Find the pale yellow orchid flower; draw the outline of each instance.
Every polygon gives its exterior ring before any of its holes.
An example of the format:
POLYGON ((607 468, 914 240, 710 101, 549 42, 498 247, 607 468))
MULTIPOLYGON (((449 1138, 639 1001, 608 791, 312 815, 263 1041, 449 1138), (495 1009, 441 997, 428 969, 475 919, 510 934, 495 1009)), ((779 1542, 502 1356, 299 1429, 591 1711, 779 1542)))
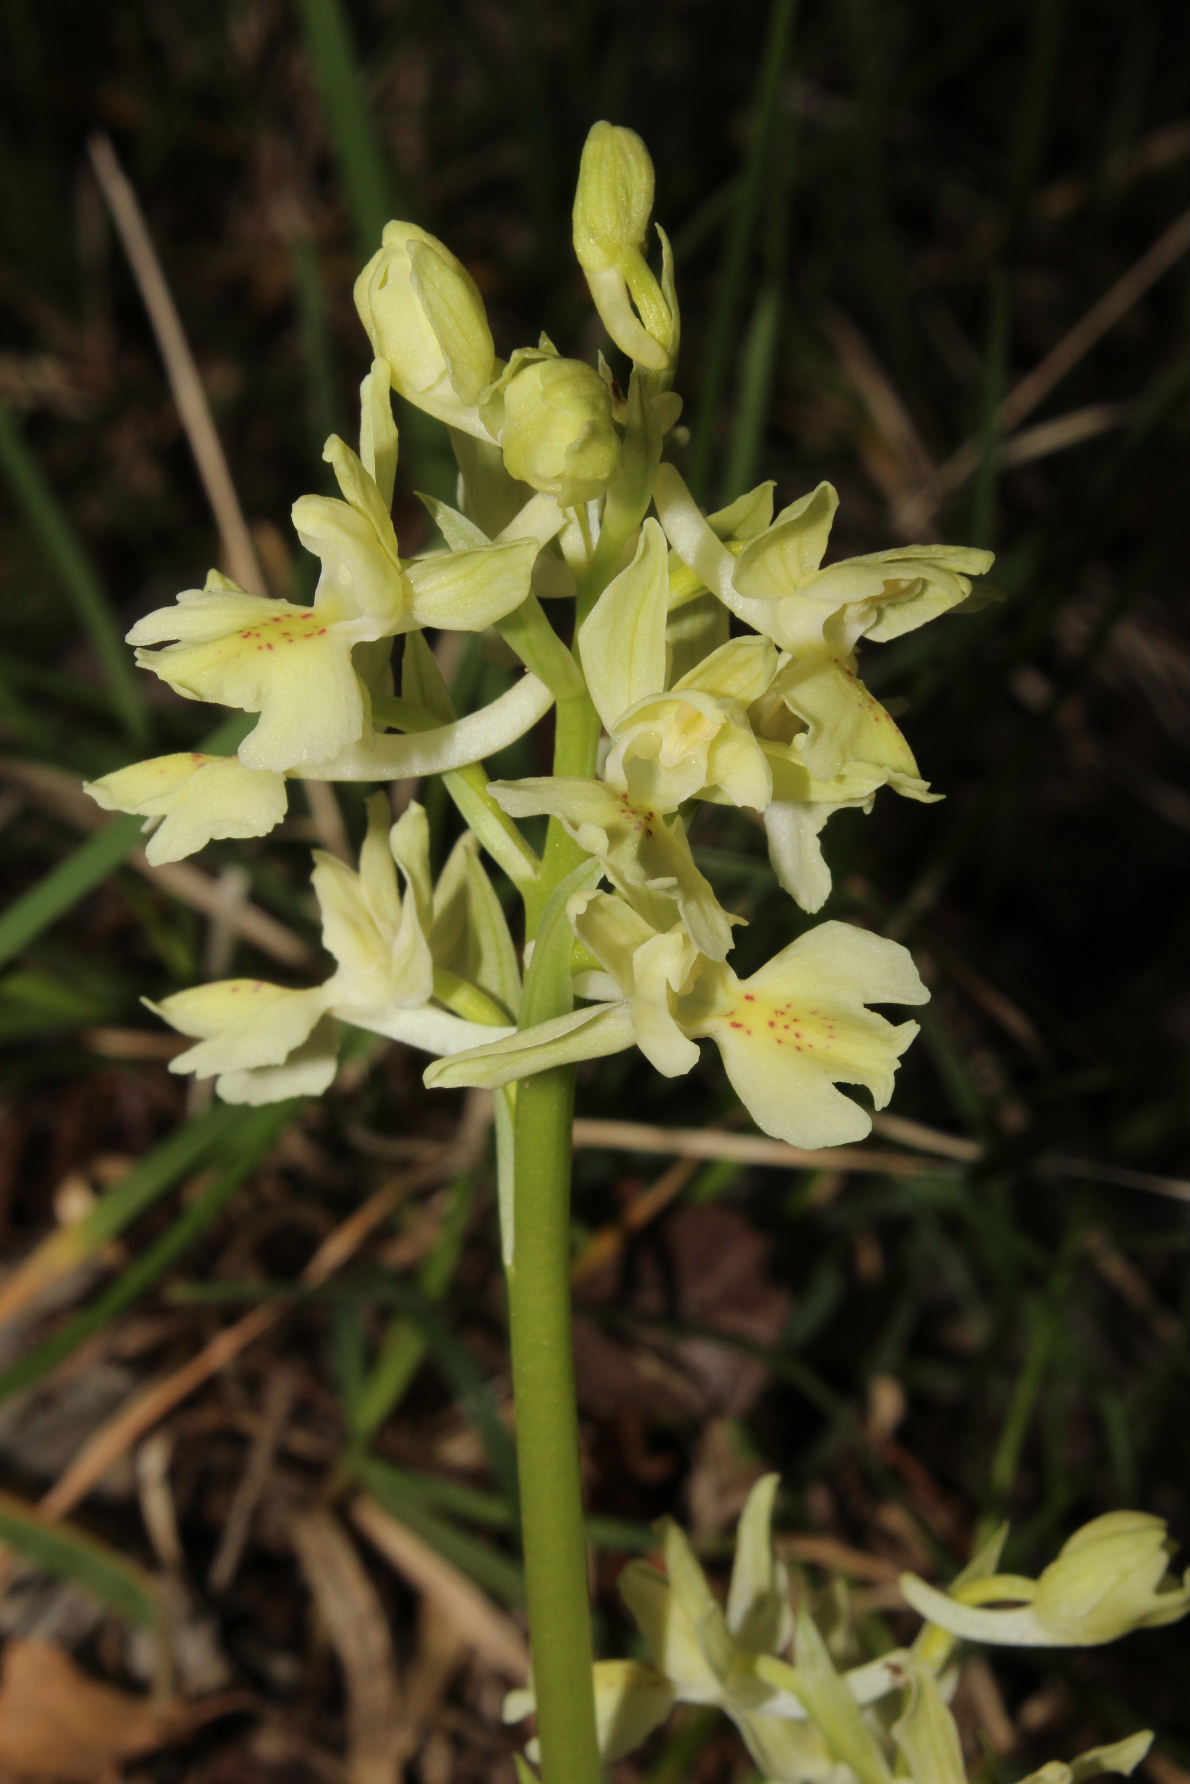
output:
POLYGON ((345 443, 332 436, 324 454, 335 470, 343 499, 306 495, 294 505, 294 524, 304 545, 322 560, 323 568, 312 607, 248 594, 213 571, 204 590, 184 592, 173 607, 158 610, 138 622, 127 636, 138 647, 137 659, 186 697, 217 702, 261 715, 237 753, 245 766, 279 772, 299 768, 326 778, 338 777, 337 759, 371 736, 371 688, 352 655, 357 647, 427 625, 481 631, 525 600, 539 542, 526 537, 470 551, 441 553, 403 565, 388 508, 374 478, 345 443))
POLYGON ((145 999, 146 1006, 197 1044, 170 1061, 171 1072, 192 1073, 199 1079, 214 1077, 217 1094, 226 1102, 256 1104, 321 1094, 335 1077, 340 1025, 330 1017, 324 986, 300 991, 257 980, 237 979, 203 985, 154 1001, 145 999))
POLYGON ((993 563, 993 553, 979 549, 928 544, 900 547, 822 566, 838 496, 826 482, 781 511, 766 530, 750 540, 737 557, 713 532, 673 465, 662 465, 657 475, 653 499, 669 540, 685 564, 741 619, 794 656, 832 650, 848 658, 861 637, 886 642, 965 602, 971 592, 970 577, 983 574, 993 563))
MULTIPOLYGON (((801 706, 795 713, 786 695, 796 665, 788 661, 748 713, 749 722, 763 749, 772 777, 772 796, 763 813, 771 863, 779 881, 805 911, 814 912, 822 906, 831 889, 831 875, 818 838, 833 812, 852 807, 870 812, 878 789, 885 786, 920 803, 939 799, 920 777, 906 741, 884 709, 867 700, 856 713, 851 680, 842 681, 842 699, 832 708, 829 697, 822 702, 823 724, 810 724, 819 709, 812 700, 800 701, 796 688, 790 698, 801 706)), ((824 679, 811 680, 810 687, 824 690, 824 679)))
POLYGON ((490 783, 488 791, 505 812, 515 818, 544 813, 558 818, 580 847, 599 859, 613 883, 662 924, 666 921, 669 900, 699 950, 711 958, 723 960, 730 949, 732 925, 744 921, 723 911, 707 878, 697 869, 680 816, 669 819, 658 810, 632 803, 625 794, 598 780, 576 777, 554 776, 490 783))
POLYGON ((378 794, 369 801, 369 821, 357 871, 325 852, 317 852, 313 882, 321 913, 324 945, 336 961, 336 970, 322 985, 302 991, 245 979, 218 982, 176 994, 148 1006, 198 1044, 171 1061, 171 1070, 216 1078, 216 1090, 225 1101, 257 1103, 322 1092, 334 1079, 340 1026, 343 1021, 430 1052, 443 1053, 473 1046, 481 1039, 513 1032, 492 1018, 501 1012, 479 986, 458 985, 453 973, 440 981, 430 937, 436 917, 428 863, 428 830, 423 809, 414 802, 391 828, 386 799, 378 794), (484 1016, 477 1021, 442 1007, 440 994, 457 998, 460 993, 484 1016), (397 864, 407 885, 404 899, 398 890, 397 864))
POLYGON ((248 768, 235 757, 221 757, 195 752, 183 752, 142 761, 84 784, 84 789, 102 808, 143 816, 151 834, 144 850, 150 864, 156 866, 180 860, 218 838, 244 838, 267 835, 283 818, 287 807, 286 778, 278 772, 248 768))
POLYGON ((747 979, 700 953, 684 928, 659 933, 621 897, 596 892, 571 898, 571 919, 577 936, 605 970, 584 990, 605 1000, 430 1066, 425 1076, 428 1085, 504 1084, 555 1065, 617 1052, 634 1043, 665 1076, 682 1075, 697 1063, 701 1038, 714 1040, 735 1090, 761 1130, 796 1146, 816 1149, 863 1138, 872 1128, 868 1113, 835 1087, 840 1083, 864 1085, 879 1110, 889 1101, 898 1060, 917 1033, 917 1023, 892 1024, 865 1006, 870 1002, 924 1003, 929 997, 905 948, 842 922, 827 922, 804 934, 747 979))
POLYGON ((1181 1619, 1190 1609, 1190 1570, 1180 1582, 1167 1570, 1170 1547, 1165 1520, 1145 1513, 1125 1510, 1102 1515, 1075 1532, 1036 1580, 1020 1575, 993 1574, 957 1581, 948 1595, 909 1573, 899 1583, 908 1602, 931 1624, 965 1640, 1019 1646, 1091 1646, 1111 1641, 1136 1629, 1160 1626, 1181 1619))
MULTIPOLYGON (((835 1673, 819 1636, 791 1613, 788 1572, 774 1550, 769 1530, 778 1477, 768 1474, 753 1486, 740 1519, 727 1604, 719 1605, 683 1531, 669 1518, 657 1524, 661 1560, 631 1562, 621 1575, 618 1588, 647 1645, 651 1662, 597 1662, 593 1671, 601 1754, 608 1763, 626 1754, 664 1721, 675 1703, 717 1706, 736 1724, 754 1761, 771 1784, 842 1784, 853 1778, 892 1784, 860 1716, 861 1707, 886 1695, 902 1683, 904 1655, 897 1651, 842 1675, 835 1673), (798 1628, 797 1670, 773 1658, 788 1647, 798 1628), (855 1771, 839 1761, 859 1759, 855 1771)), ((505 1703, 506 1720, 518 1720, 533 1709, 532 1691, 517 1691, 505 1703)))
POLYGON ((579 629, 578 648, 592 699, 611 740, 603 777, 633 801, 671 812, 695 793, 762 810, 771 793, 771 778, 763 751, 748 725, 745 709, 764 693, 777 667, 777 652, 760 637, 729 640, 683 674, 672 688, 668 684, 666 631, 669 606, 668 553, 660 527, 650 519, 644 523, 633 561, 609 584, 579 629))
MULTIPOLYGON (((776 667, 776 651, 765 639, 731 639, 691 669, 670 689, 666 679, 668 553, 657 522, 646 521, 633 560, 609 585, 579 630, 578 647, 591 696, 611 740, 600 778, 554 777, 493 784, 492 794, 513 817, 545 812, 558 817, 582 846, 600 859, 613 883, 633 896, 660 895, 673 899, 699 950, 722 961, 730 948, 732 922, 694 862, 681 822, 672 816, 683 802, 697 794, 763 810, 772 795, 772 775, 764 749, 749 727, 745 708, 763 693, 776 667)), ((660 926, 666 926, 657 907, 648 907, 660 926)))

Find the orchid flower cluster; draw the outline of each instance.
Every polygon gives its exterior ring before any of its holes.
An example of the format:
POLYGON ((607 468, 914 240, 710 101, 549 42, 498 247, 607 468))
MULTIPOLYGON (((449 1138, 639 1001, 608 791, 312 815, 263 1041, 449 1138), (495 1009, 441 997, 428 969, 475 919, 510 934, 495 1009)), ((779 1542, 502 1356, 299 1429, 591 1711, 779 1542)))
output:
MULTIPOLYGON (((138 662, 183 696, 255 715, 234 756, 178 752, 133 765, 89 784, 100 805, 145 817, 150 863, 177 862, 213 839, 263 837, 284 818, 291 781, 362 783, 371 789, 358 866, 317 851, 312 882, 331 971, 313 987, 234 978, 180 992, 150 1006, 193 1043, 171 1063, 241 1104, 322 1093, 333 1083, 345 1025, 403 1042, 428 1054, 427 1085, 492 1087, 495 1097, 503 1244, 509 1278, 518 1415, 526 1569, 543 1750, 553 1701, 549 1784, 593 1777, 596 1726, 589 1719, 569 1758, 567 1689, 588 1688, 590 1640, 580 1614, 585 1569, 567 1328, 554 1319, 566 1286, 568 1103, 550 1104, 551 1156, 543 1163, 532 1114, 563 1067, 635 1046, 663 1076, 689 1073, 708 1039, 757 1126, 799 1148, 829 1147, 864 1137, 872 1117, 840 1084, 884 1107, 916 1023, 890 1021, 871 1005, 921 1005, 929 994, 904 946, 833 919, 808 927, 747 977, 732 966, 734 915, 698 864, 689 833, 701 804, 737 807, 763 825, 774 876, 804 913, 818 912, 832 888, 820 834, 834 811, 871 808, 881 788, 920 802, 934 798, 899 727, 861 679, 860 654, 965 606, 990 553, 931 543, 827 561, 837 496, 827 483, 776 511, 770 482, 705 515, 680 476, 682 402, 672 389, 681 325, 668 240, 658 227, 659 267, 648 258, 654 170, 633 132, 597 123, 584 148, 573 215, 573 244, 600 318, 629 375, 564 356, 547 337, 499 358, 477 284, 446 246, 412 223, 390 223, 354 294, 375 357, 362 384, 358 446, 332 436, 325 450, 339 493, 303 495, 292 508, 297 539, 321 566, 309 605, 241 589, 217 572, 131 628, 138 662), (392 518, 398 451, 393 392, 447 425, 460 472, 455 504, 426 499, 441 544, 403 553, 392 518), (521 665, 505 690, 477 711, 458 712, 431 641, 445 631, 494 635, 521 665), (435 874, 426 811, 410 799, 394 824, 388 785, 440 774, 466 828, 435 874), (494 780, 484 763, 552 718, 553 774, 494 780), (550 1430, 576 1463, 563 1490, 525 1398, 549 1390, 573 1410, 550 1430), (557 1290, 539 1295, 528 1262, 548 1204, 557 1290), (524 905, 523 935, 511 923, 490 869, 504 873, 524 905), (541 855, 520 820, 549 819, 541 855), (566 1532, 536 1537, 565 1499, 566 1532)), ((959 1784, 964 1772, 949 1703, 954 1640, 1089 1643, 1182 1614, 1190 1589, 1164 1584, 1163 1526, 1139 1513, 1116 1513, 1081 1530, 1037 1581, 996 1574, 996 1543, 945 1594, 909 1579, 904 1593, 928 1624, 913 1646, 875 1659, 847 1656, 790 1597, 768 1534, 776 1480, 768 1476, 749 1499, 725 1612, 676 1525, 661 1527, 663 1562, 630 1565, 622 1589, 652 1659, 596 1665, 596 1724, 605 1758, 627 1752, 681 1702, 722 1706, 768 1779, 959 1784)), ((1143 1736, 1039 1772, 1032 1784, 1074 1784, 1098 1770, 1130 1771, 1148 1743, 1143 1736)))
POLYGON ((631 131, 599 123, 585 145, 574 211, 574 246, 607 333, 632 364, 625 395, 602 355, 596 367, 562 356, 548 339, 498 359, 478 288, 448 248, 413 224, 391 223, 356 286, 357 305, 376 357, 362 387, 358 452, 335 436, 325 446, 340 495, 303 495, 292 509, 298 540, 322 565, 312 605, 246 592, 218 574, 132 627, 138 662, 182 695, 258 715, 233 757, 179 753, 136 764, 89 784, 100 804, 146 817, 150 862, 177 861, 213 838, 263 836, 283 817, 291 780, 381 783, 443 773, 469 827, 434 884, 424 812, 414 803, 391 828, 383 795, 373 795, 358 871, 321 852, 312 877, 333 972, 314 989, 236 978, 167 997, 153 1008, 194 1043, 172 1066, 215 1081, 222 1098, 249 1103, 326 1090, 345 1022, 430 1052, 429 1085, 504 1085, 548 1067, 636 1046, 663 1075, 688 1073, 709 1038, 758 1126, 800 1147, 828 1146, 862 1137, 871 1118, 838 1084, 863 1086, 880 1109, 917 1024, 890 1022, 869 1004, 922 1004, 928 994, 905 948, 841 921, 812 927, 746 979, 729 964, 735 925, 693 857, 687 825, 699 801, 739 807, 763 820, 775 875, 804 911, 817 911, 831 888, 819 832, 835 810, 870 806, 882 786, 919 801, 932 796, 898 727, 860 680, 856 654, 963 605, 989 553, 929 544, 824 564, 837 497, 827 483, 774 514, 771 482, 704 516, 665 452, 680 444, 680 400, 671 389, 680 325, 667 239, 655 274, 645 254, 654 178, 645 147, 631 131), (539 814, 555 819, 590 870, 577 873, 562 912, 573 933, 575 1007, 542 1023, 518 1024, 522 982, 516 947, 478 850, 527 888, 541 867, 517 820, 539 814), (391 390, 447 424, 459 464, 458 506, 428 501, 443 547, 403 557, 391 515, 398 446, 391 390), (571 773, 491 782, 482 763, 559 707, 595 711, 606 741, 571 773), (457 714, 428 639, 438 631, 498 632, 525 668, 504 693, 477 712, 457 714))
MULTIPOLYGON (((632 1562, 620 1577, 620 1592, 651 1658, 595 1664, 596 1708, 601 1753, 608 1762, 630 1753, 680 1704, 715 1706, 732 1719, 766 1784, 966 1784, 959 1730, 949 1704, 959 1677, 954 1654, 959 1640, 1005 1645, 1086 1647, 1106 1643, 1132 1631, 1174 1622, 1190 1609, 1190 1571, 1181 1582, 1167 1573, 1169 1548, 1164 1520, 1132 1511, 1105 1514, 1075 1532, 1037 1579, 996 1572, 1008 1528, 995 1534, 944 1593, 909 1573, 900 1580, 903 1595, 926 1623, 911 1645, 859 1660, 853 1622, 839 1596, 816 1621, 802 1596, 791 1606, 790 1576, 770 1537, 778 1477, 768 1474, 754 1485, 741 1516, 726 1606, 718 1602, 684 1532, 668 1518, 657 1524, 658 1558, 632 1562)), ((1129 1737, 1085 1752, 1071 1763, 1049 1762, 1021 1784, 1076 1784, 1102 1773, 1131 1774, 1154 1739, 1150 1730, 1129 1737)), ((509 1693, 505 1718, 518 1721, 534 1707, 532 1690, 509 1693)))

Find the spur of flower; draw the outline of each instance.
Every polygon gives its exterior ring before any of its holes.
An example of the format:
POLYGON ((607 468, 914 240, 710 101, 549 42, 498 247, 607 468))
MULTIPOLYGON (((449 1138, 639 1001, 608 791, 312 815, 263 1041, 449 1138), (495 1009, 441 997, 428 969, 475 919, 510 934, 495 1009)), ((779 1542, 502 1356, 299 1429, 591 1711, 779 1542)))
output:
POLYGON ((906 948, 845 923, 823 923, 795 940, 749 978, 740 979, 728 964, 703 955, 680 922, 660 931, 621 895, 576 893, 569 902, 575 935, 602 969, 579 980, 578 989, 598 1002, 431 1065, 425 1077, 429 1085, 504 1084, 556 1065, 609 1054, 635 1044, 664 1076, 682 1075, 698 1063, 700 1039, 713 1039, 735 1090, 761 1130, 801 1148, 819 1148, 860 1139, 872 1128, 868 1113, 836 1087, 841 1083, 865 1086, 878 1110, 889 1100, 898 1061, 918 1031, 916 1022, 893 1024, 867 1007, 868 1003, 924 1003, 929 997, 906 948))
POLYGON ((1180 1619, 1190 1610, 1190 1570, 1180 1581, 1168 1571, 1170 1548, 1165 1520, 1143 1512, 1124 1510, 1101 1515, 1074 1533, 1038 1578, 992 1573, 963 1577, 945 1594, 910 1573, 902 1576, 901 1588, 910 1605, 934 1626, 966 1640, 1022 1646, 1089 1646, 1111 1641, 1133 1630, 1164 1625, 1180 1619))
POLYGON ((333 974, 317 988, 292 989, 259 980, 237 979, 196 987, 147 1005, 197 1044, 171 1061, 171 1070, 216 1078, 216 1090, 225 1101, 258 1103, 323 1092, 334 1079, 342 1023, 347 1022, 429 1052, 444 1053, 472 1046, 481 1038, 510 1032, 506 1010, 498 996, 515 997, 507 978, 467 979, 447 965, 470 930, 500 938, 489 902, 473 924, 470 903, 481 895, 465 861, 475 845, 463 838, 434 889, 430 883, 426 813, 414 803, 391 828, 384 797, 369 800, 369 820, 357 870, 319 850, 312 879, 321 914, 323 944, 337 963, 333 974), (464 1017, 443 1006, 448 1000, 468 1010, 464 1017), (406 885, 403 897, 398 887, 397 866, 406 885))

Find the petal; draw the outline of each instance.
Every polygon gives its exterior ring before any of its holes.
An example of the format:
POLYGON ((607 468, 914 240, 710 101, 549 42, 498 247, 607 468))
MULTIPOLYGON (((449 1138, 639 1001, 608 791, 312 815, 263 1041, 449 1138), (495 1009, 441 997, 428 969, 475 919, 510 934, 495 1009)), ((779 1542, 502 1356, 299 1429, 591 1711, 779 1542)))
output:
POLYGON ((775 480, 767 480, 707 517, 708 524, 720 539, 749 540, 764 532, 772 523, 775 480))
POLYGON ((720 1050, 729 1079, 762 1130, 801 1148, 827 1147, 863 1137, 872 1125, 865 1111, 834 1088, 837 1081, 866 1085, 879 1109, 890 1097, 897 1061, 918 1031, 915 1023, 894 1026, 864 1007, 865 1000, 922 1002, 927 996, 906 949, 847 925, 829 923, 798 939, 750 978, 741 982, 725 967, 705 969, 688 997, 679 1000, 678 1019, 688 1034, 712 1038, 720 1050))
POLYGON ((390 847, 389 809, 383 794, 369 800, 369 824, 358 873, 328 853, 317 851, 313 881, 321 912, 323 943, 340 968, 328 988, 336 1012, 365 1026, 364 1012, 419 1008, 428 1002, 433 992, 433 965, 423 926, 429 919, 428 832, 423 808, 412 804, 392 833, 394 846, 390 847), (403 902, 398 894, 395 861, 396 852, 413 892, 403 902))
POLYGON ((777 652, 769 640, 762 637, 733 638, 712 652, 675 684, 673 691, 696 689, 721 698, 730 698, 745 707, 761 696, 771 681, 777 666, 777 652))
POLYGON ((796 1621, 795 1663, 801 1697, 811 1718, 823 1735, 834 1759, 851 1768, 863 1784, 892 1784, 892 1775, 855 1700, 833 1663, 823 1637, 803 1604, 799 1609, 796 1621))
POLYGON ((214 838, 244 838, 268 834, 285 815, 288 796, 284 777, 276 772, 251 770, 234 758, 222 758, 187 752, 134 764, 92 783, 84 783, 84 788, 101 806, 163 820, 148 842, 145 853, 152 866, 184 859, 214 838))
MULTIPOLYGON (((664 1573, 646 1561, 630 1562, 617 1579, 619 1593, 637 1625, 660 1672, 670 1681, 677 1702, 714 1704, 723 1702, 723 1681, 719 1672, 709 1663, 700 1632, 705 1619, 723 1616, 707 1588, 705 1577, 686 1544, 687 1566, 679 1559, 677 1584, 671 1570, 664 1573)), ((677 1552, 670 1522, 664 1519, 667 1566, 677 1552)))
POLYGON ((752 1488, 739 1523, 726 1615, 729 1631, 745 1647, 753 1651, 778 1653, 788 1645, 793 1633, 793 1617, 789 1602, 789 1574, 774 1552, 771 1535, 772 1510, 780 1476, 774 1473, 762 1477, 752 1488))
POLYGON ((750 1756, 768 1784, 840 1784, 840 1780, 850 1781, 851 1775, 836 1764, 821 1733, 806 1722, 790 1722, 760 1710, 733 1707, 729 1702, 725 1707, 740 1733, 750 1756))
POLYGON ((488 791, 504 811, 513 818, 549 814, 564 822, 588 852, 594 854, 610 847, 610 835, 618 825, 625 823, 626 800, 601 781, 593 778, 569 776, 531 777, 516 781, 492 781, 488 791))
POLYGON ((351 662, 351 646, 369 630, 363 622, 333 624, 313 608, 218 591, 188 591, 174 608, 150 615, 128 635, 135 640, 173 638, 179 640, 156 651, 138 650, 136 659, 185 696, 261 713, 259 722, 240 747, 240 759, 248 768, 281 771, 327 758, 360 736, 364 727, 364 694, 351 662))
POLYGON ((657 933, 651 925, 622 898, 603 892, 577 894, 569 901, 568 911, 572 925, 579 939, 616 980, 625 995, 630 995, 634 980, 634 961, 637 951, 657 933))
POLYGON ((698 1046, 682 1032, 670 1008, 670 991, 688 969, 690 940, 678 931, 654 936, 636 950, 633 962, 635 993, 632 1005, 632 1017, 637 1045, 658 1071, 669 1077, 686 1074, 699 1060, 698 1046))
POLYGON ((316 599, 321 609, 333 598, 335 618, 347 617, 367 620, 370 636, 394 635, 409 628, 412 622, 408 584, 396 554, 396 543, 390 522, 388 542, 378 539, 373 519, 345 501, 319 495, 303 495, 293 505, 290 516, 301 543, 323 566, 316 599))
POLYGON ((308 1037, 281 1064, 222 1073, 216 1078, 215 1089, 221 1099, 229 1103, 259 1105, 301 1096, 319 1096, 330 1086, 336 1074, 340 1026, 331 1015, 323 1017, 308 1037))
POLYGON ((773 800, 763 814, 772 867, 780 884, 807 913, 815 913, 824 904, 831 890, 832 876, 817 838, 835 807, 799 802, 773 800))
POLYGON ((674 900, 698 948, 712 958, 724 959, 730 948, 732 918, 720 907, 710 884, 696 867, 680 819, 668 826, 656 811, 639 807, 599 781, 572 777, 540 777, 519 782, 491 783, 489 791, 506 812, 515 817, 546 813, 557 816, 582 849, 598 857, 619 889, 655 893, 674 900))
POLYGON ((870 693, 846 661, 837 656, 810 655, 789 665, 782 671, 777 686, 784 704, 809 727, 803 756, 809 773, 818 780, 829 780, 859 764, 878 766, 890 779, 894 774, 919 782, 919 772, 910 747, 889 713, 870 693))
POLYGON ((199 986, 145 1005, 182 1033, 196 1039, 196 1044, 170 1062, 171 1072, 192 1072, 199 1078, 264 1066, 278 1066, 308 1039, 328 1008, 323 987, 304 990, 291 989, 256 980, 236 979, 199 986))
POLYGON ((304 615, 310 611, 287 602, 246 593, 212 570, 203 589, 182 591, 173 604, 153 611, 136 622, 126 635, 126 642, 136 648, 174 640, 197 644, 205 643, 256 625, 262 620, 281 614, 304 615))
POLYGON ((825 984, 836 999, 849 998, 861 1003, 900 1003, 919 1005, 929 1001, 929 992, 922 981, 909 951, 900 944, 847 923, 831 921, 815 926, 774 956, 745 987, 772 990, 779 984, 792 995, 802 995, 825 984))
POLYGON ((838 495, 831 484, 823 482, 813 491, 779 513, 771 527, 748 545, 738 561, 734 578, 735 589, 747 598, 773 600, 799 589, 819 570, 838 505, 838 495))
MULTIPOLYGON (((500 900, 479 857, 479 843, 473 832, 464 832, 452 850, 435 887, 430 945, 434 961, 474 984, 510 1012, 517 1009, 522 991, 518 956, 500 900)), ((619 995, 613 987, 612 1001, 619 995)))
POLYGON ((610 582, 578 630, 578 646, 590 694, 606 729, 611 730, 619 716, 641 700, 661 692, 665 687, 668 596, 667 551, 664 536, 656 520, 645 520, 633 561, 610 582))
POLYGON ((376 358, 361 385, 360 458, 364 469, 375 483, 386 509, 390 511, 393 498, 398 457, 398 434, 392 411, 391 368, 385 359, 376 358))
MULTIPOLYGON (((754 1034, 735 1032, 733 1020, 711 1035, 719 1049, 729 1081, 761 1130, 796 1147, 813 1150, 862 1140, 871 1130, 871 1118, 857 1103, 836 1089, 831 1069, 814 1065, 807 1054, 794 1053, 791 1061, 785 1037, 773 1043, 754 1034)), ((917 1033, 916 1023, 895 1028, 882 1024, 889 1034, 886 1047, 902 1053, 917 1033)), ((837 1071, 846 1082, 865 1082, 859 1066, 848 1062, 837 1071)), ((885 1068, 889 1082, 892 1069, 885 1068)))
POLYGON ((722 790, 729 801, 762 809, 771 794, 771 775, 761 743, 753 736, 739 703, 692 688, 642 701, 622 715, 613 730, 613 741, 604 768, 605 778, 627 789, 634 803, 671 811, 704 789, 722 790))
MULTIPOLYGON (((490 1040, 512 1036, 516 1030, 466 1020, 430 1004, 415 1008, 368 1008, 352 1003, 349 1009, 335 1010, 356 1026, 438 1056, 460 1055, 478 1049, 490 1040)), ((331 980, 326 989, 333 996, 335 980, 331 980)))
POLYGON ((970 576, 986 573, 995 559, 992 553, 978 549, 938 545, 902 547, 862 556, 831 566, 821 577, 839 608, 838 636, 848 650, 861 635, 884 643, 920 626, 965 601, 971 593, 970 576))
POLYGON ((593 1669, 597 1734, 600 1752, 605 1762, 612 1763, 638 1747, 667 1717, 676 1699, 671 1682, 655 1669, 643 1663, 630 1660, 597 1661, 593 1669))
MULTIPOLYGON (((372 874, 387 898, 390 883, 384 859, 385 852, 397 863, 406 879, 408 895, 405 902, 412 907, 420 929, 428 935, 432 919, 432 884, 429 855, 430 842, 428 818, 425 809, 416 801, 412 800, 392 827, 384 822, 382 836, 373 844, 371 824, 361 857, 361 879, 368 885, 372 874)), ((387 799, 381 794, 375 797, 387 820, 389 812, 387 799)))
POLYGON ((966 1784, 966 1773, 958 1730, 952 1715, 944 1702, 936 1680, 927 1668, 916 1663, 911 1670, 906 1706, 891 1730, 892 1738, 905 1761, 914 1784, 966 1784))
POLYGON ((410 564, 406 569, 413 594, 413 612, 418 624, 466 631, 480 631, 511 613, 528 595, 533 565, 540 547, 531 538, 459 551, 438 553, 410 564))

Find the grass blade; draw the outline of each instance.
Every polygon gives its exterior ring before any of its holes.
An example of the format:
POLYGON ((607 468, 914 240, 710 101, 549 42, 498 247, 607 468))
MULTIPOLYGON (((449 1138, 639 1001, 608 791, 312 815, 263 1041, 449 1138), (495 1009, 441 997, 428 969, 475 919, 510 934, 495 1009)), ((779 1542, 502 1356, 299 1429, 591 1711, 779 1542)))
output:
POLYGON ((720 411, 740 324, 745 276, 757 231, 773 132, 795 22, 796 0, 774 0, 760 63, 761 72, 753 113, 753 126, 738 200, 732 211, 723 265, 717 286, 700 377, 700 393, 687 464, 687 480, 700 500, 709 480, 720 411))
POLYGON ((221 1141, 232 1138, 245 1121, 244 1112, 217 1103, 199 1118, 185 1124, 155 1148, 96 1202, 84 1218, 51 1234, 22 1261, 0 1288, 0 1324, 11 1318, 47 1286, 96 1253, 196 1167, 221 1141))
POLYGON ((69 1523, 54 1520, 14 1496, 0 1490, 0 1541, 39 1569, 81 1587, 127 1621, 146 1628, 157 1621, 159 1604, 153 1581, 145 1571, 107 1545, 69 1523))
POLYGON ((394 204, 405 217, 413 218, 412 206, 381 146, 373 121, 371 102, 361 73, 349 21, 340 0, 300 0, 300 10, 310 57, 320 86, 327 123, 344 183, 359 246, 366 255, 374 252, 386 221, 395 214, 394 204))
POLYGON ((67 516, 4 405, 0 403, 0 466, 15 500, 57 574, 92 645, 110 688, 111 702, 125 732, 134 743, 142 746, 149 736, 149 717, 140 697, 135 669, 108 600, 67 516))
POLYGON ((118 1280, 57 1332, 0 1374, 0 1401, 38 1381, 89 1338, 100 1331, 149 1288, 194 1244, 267 1152, 294 1113, 293 1101, 247 1111, 233 1130, 230 1159, 191 1206, 150 1246, 123 1271, 118 1280))
POLYGON ((122 816, 104 825, 8 907, 0 918, 0 966, 15 956, 110 875, 132 853, 142 839, 142 819, 122 816))

